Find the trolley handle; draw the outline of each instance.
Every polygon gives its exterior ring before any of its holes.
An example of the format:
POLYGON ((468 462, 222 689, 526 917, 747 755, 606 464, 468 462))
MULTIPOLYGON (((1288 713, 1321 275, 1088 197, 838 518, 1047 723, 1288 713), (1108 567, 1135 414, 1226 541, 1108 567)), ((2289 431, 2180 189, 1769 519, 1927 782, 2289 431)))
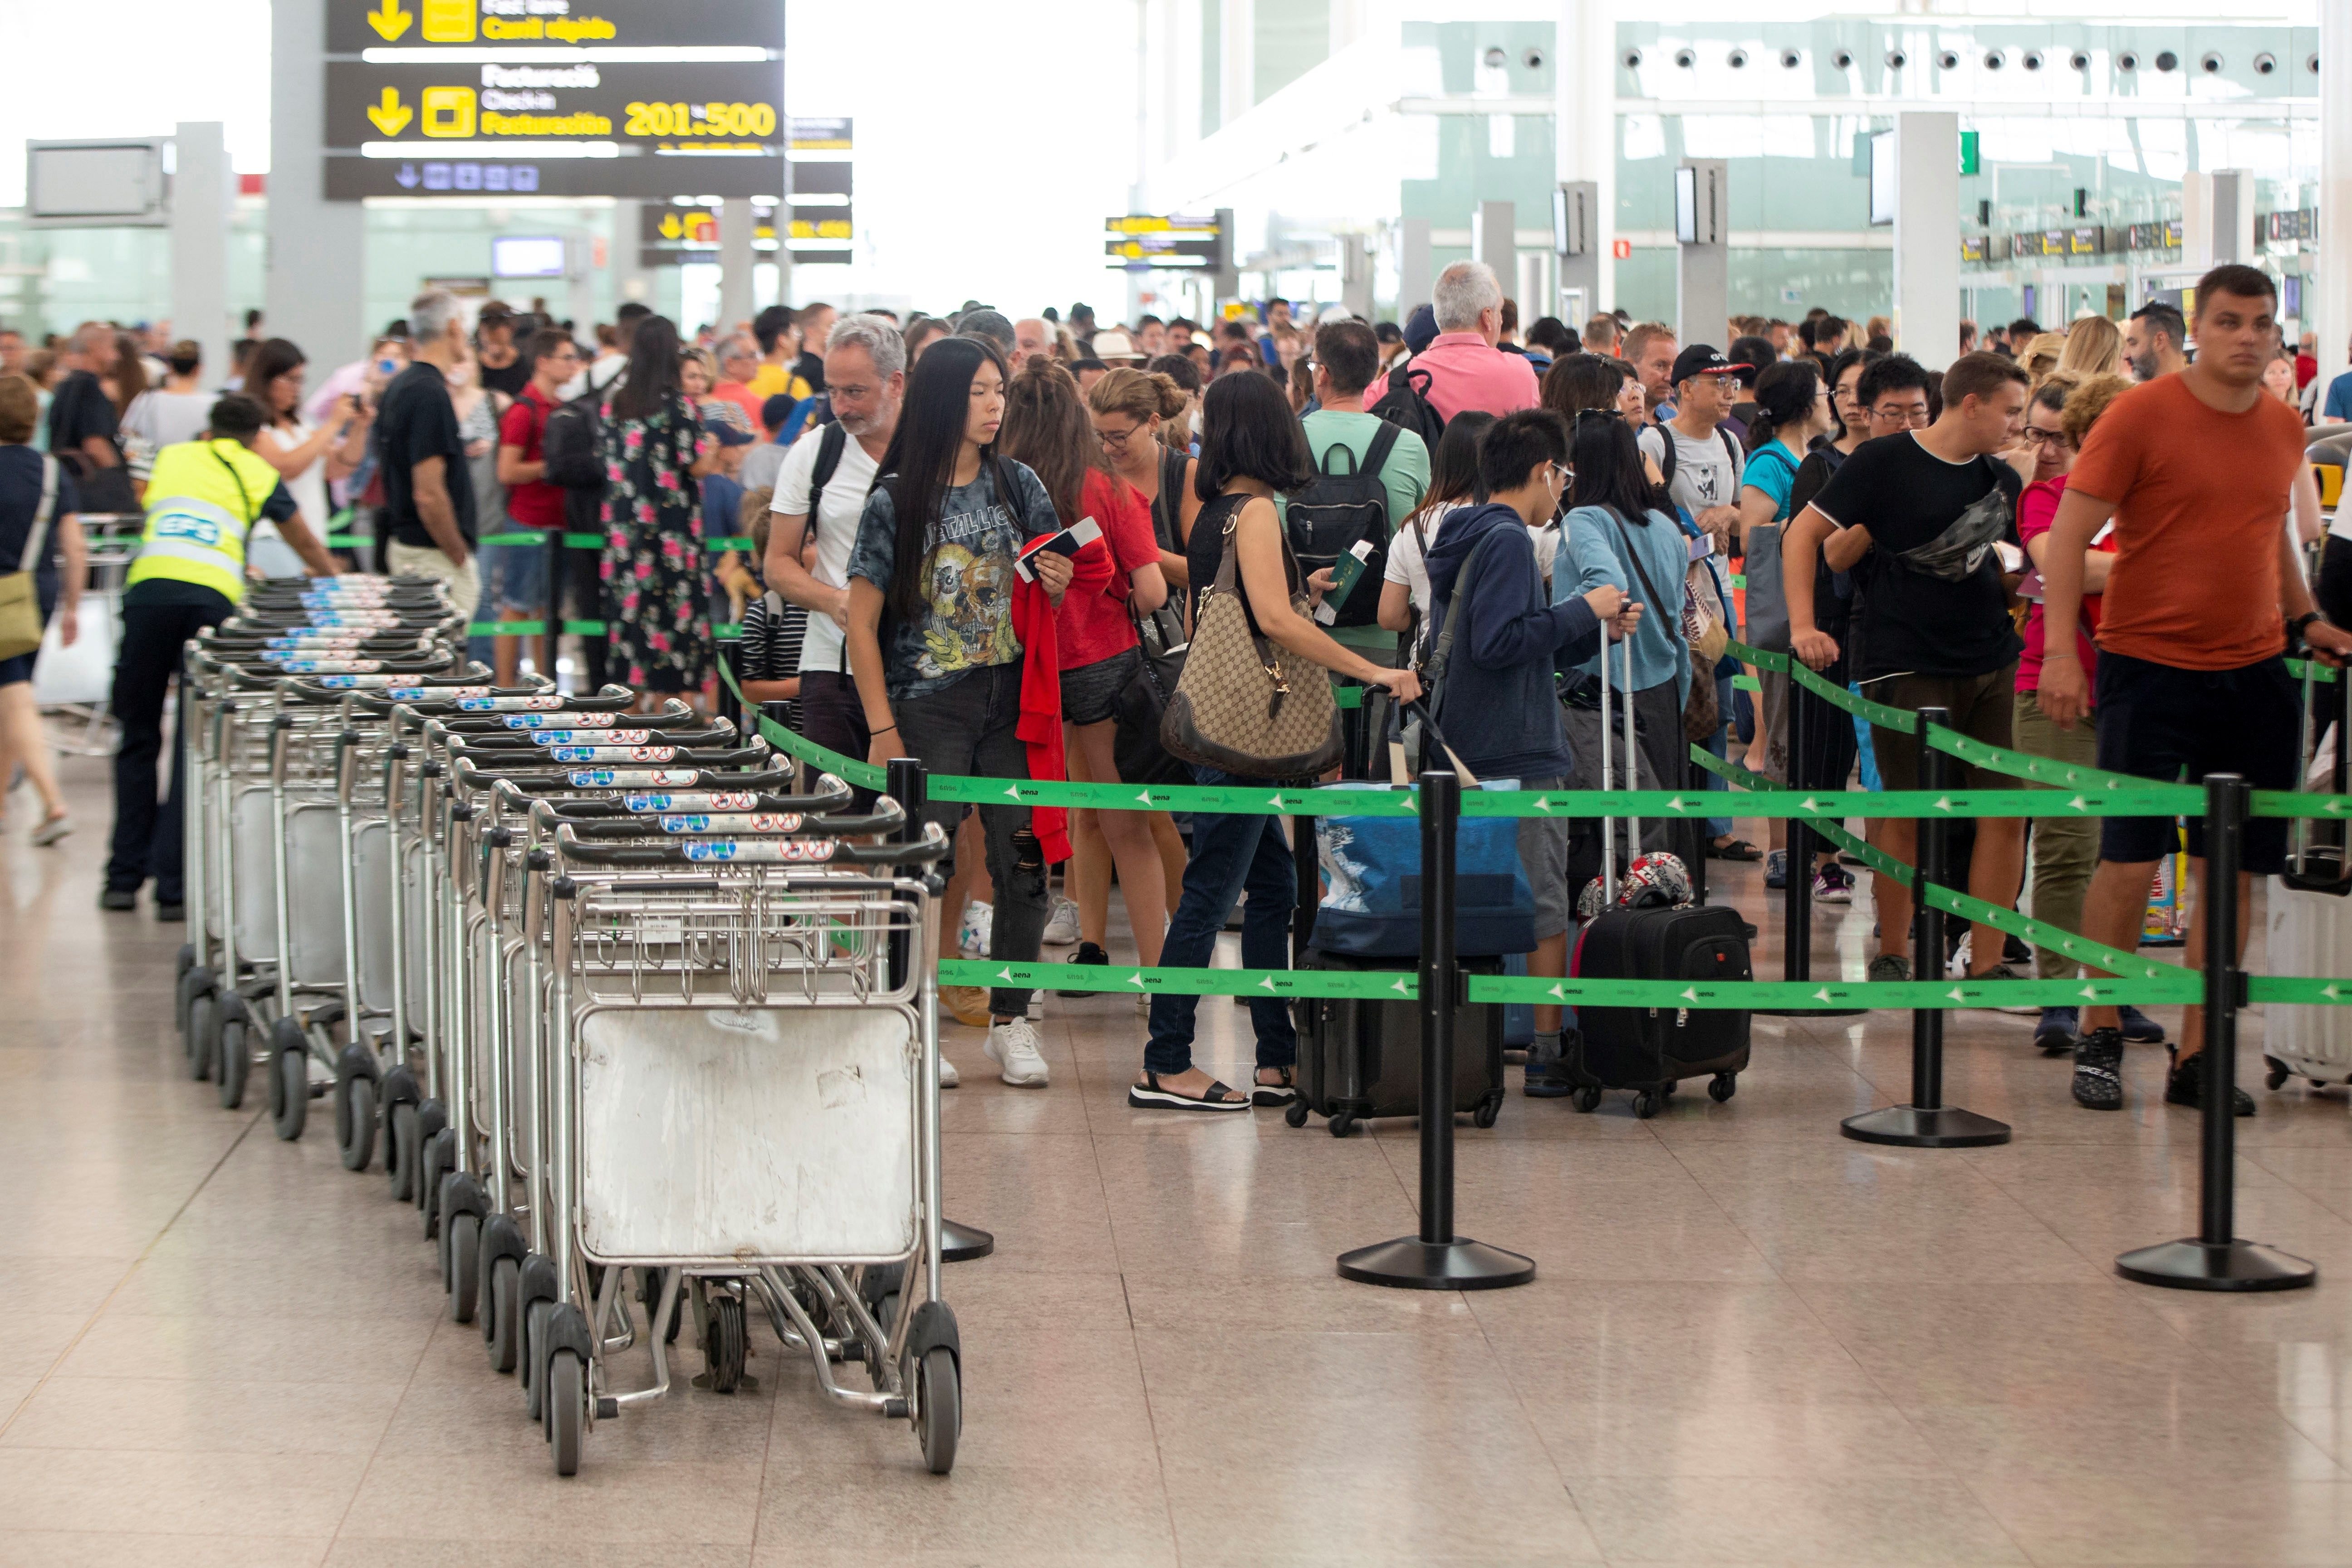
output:
MULTIPOLYGON (((799 813, 822 816, 848 802, 853 793, 844 781, 823 774, 817 794, 801 795, 776 794, 752 789, 711 789, 629 792, 618 797, 566 797, 545 802, 555 818, 580 821, 639 818, 650 816, 702 813, 799 813)), ((894 831, 904 825, 905 813, 897 801, 882 796, 873 816, 825 816, 825 827, 842 835, 894 831)))
POLYGON ((835 840, 783 837, 681 839, 670 843, 612 845, 590 843, 580 837, 579 825, 564 822, 556 826, 556 844, 564 860, 590 865, 653 868, 734 863, 784 864, 929 865, 947 856, 950 840, 938 824, 927 822, 922 838, 902 844, 855 845, 835 840))
POLYGON ((576 816, 565 806, 602 803, 562 803, 540 801, 530 806, 534 820, 542 829, 568 826, 582 839, 720 837, 746 835, 761 837, 838 838, 898 831, 906 819, 896 802, 888 802, 889 809, 868 816, 835 817, 763 806, 736 810, 689 809, 593 816, 576 816))
POLYGON ((612 727, 583 727, 569 731, 509 728, 497 723, 476 727, 479 721, 468 716, 444 721, 445 732, 462 739, 467 747, 487 751, 518 751, 542 749, 551 745, 704 747, 727 744, 738 737, 731 726, 687 731, 612 727), (562 742, 550 742, 542 737, 551 732, 568 735, 562 742), (604 734, 628 735, 626 740, 605 740, 604 734))
MULTIPOLYGON (((679 790, 771 789, 793 784, 792 770, 767 770, 752 773, 730 773, 702 767, 625 769, 583 767, 563 770, 495 770, 481 766, 472 755, 457 755, 450 761, 457 777, 467 789, 486 789, 498 781, 510 782, 521 790, 533 795, 566 796, 583 790, 608 791, 616 789, 679 790)), ((850 803, 852 792, 846 783, 826 774, 816 793, 805 795, 766 795, 762 798, 791 803, 781 809, 827 811, 850 803)))
MULTIPOLYGON (((762 742, 736 749, 719 750, 660 747, 556 748, 552 750, 670 751, 671 756, 573 761, 549 756, 550 747, 527 750, 470 748, 463 736, 445 736, 442 742, 452 759, 471 764, 477 772, 497 771, 560 776, 567 773, 633 772, 642 768, 667 773, 749 767, 768 761, 773 752, 762 742)), ((577 783, 572 787, 622 787, 589 781, 577 783)), ((435 726, 427 724, 428 736, 435 726)))

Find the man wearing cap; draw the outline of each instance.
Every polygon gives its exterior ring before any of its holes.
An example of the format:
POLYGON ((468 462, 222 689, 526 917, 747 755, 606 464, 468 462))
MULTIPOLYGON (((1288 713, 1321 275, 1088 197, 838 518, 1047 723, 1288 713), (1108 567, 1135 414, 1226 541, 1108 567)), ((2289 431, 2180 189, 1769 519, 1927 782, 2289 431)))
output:
POLYGON ((1671 372, 1677 409, 1672 419, 1640 430, 1637 443, 1666 477, 1669 494, 1703 530, 1727 541, 1738 518, 1737 499, 1746 459, 1738 441, 1722 425, 1739 393, 1738 373, 1748 367, 1733 362, 1713 346, 1695 343, 1679 352, 1671 372))
POLYGON ((1123 366, 1140 368, 1147 363, 1147 356, 1131 334, 1122 328, 1111 327, 1097 331, 1092 342, 1091 357, 1113 367, 1123 366))
MULTIPOLYGON (((1416 347, 1410 368, 1430 373, 1425 399, 1447 421, 1465 409, 1479 409, 1499 416, 1539 405, 1538 385, 1535 372, 1524 355, 1502 353, 1495 346, 1500 336, 1503 292, 1492 268, 1477 261, 1452 263, 1441 272, 1433 289, 1432 323, 1437 331, 1425 347, 1416 347)), ((1364 391, 1365 407, 1375 407, 1386 394, 1391 378, 1384 374, 1364 391)), ((1405 329, 1409 344, 1414 338, 1414 323, 1405 329)))

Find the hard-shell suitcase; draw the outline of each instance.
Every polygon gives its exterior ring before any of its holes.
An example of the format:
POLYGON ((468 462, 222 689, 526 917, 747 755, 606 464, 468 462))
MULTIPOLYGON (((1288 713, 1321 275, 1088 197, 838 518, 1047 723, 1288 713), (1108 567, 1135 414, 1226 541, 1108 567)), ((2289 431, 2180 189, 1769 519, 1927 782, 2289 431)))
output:
MULTIPOLYGON (((2352 869, 2344 845, 2352 833, 2343 823, 2298 819, 2291 825, 2289 860, 2284 875, 2269 879, 2265 971, 2273 974, 2314 977, 2352 976, 2352 869)), ((2263 1005, 2266 1086, 2274 1090, 2297 1076, 2318 1087, 2352 1083, 2352 1011, 2342 1007, 2272 1003, 2263 1005)), ((2311 793, 2339 793, 2352 770, 2347 760, 2352 744, 2340 709, 2332 716, 2322 709, 2337 707, 2334 686, 2322 694, 2309 671, 2304 680, 2304 788, 2311 793)))
MULTIPOLYGON (((1422 1036, 1419 1001, 1399 999, 1304 998, 1297 1003, 1299 1037, 1296 1084, 1297 1096, 1286 1113, 1291 1126, 1304 1126, 1310 1113, 1326 1116, 1334 1137, 1345 1137, 1364 1119, 1419 1116, 1421 1112, 1422 1036)), ((1466 1002, 1454 1013, 1453 1112, 1470 1114, 1480 1128, 1492 1127, 1504 1099, 1502 1005, 1466 1002)), ((1299 966, 1307 970, 1385 972, 1410 969, 1410 960, 1355 958, 1308 948, 1299 966)), ((1500 974, 1500 959, 1462 959, 1458 965, 1464 974, 1500 974)))
MULTIPOLYGON (((1655 1115, 1680 1079, 1709 1076, 1709 1094, 1719 1102, 1732 1098, 1738 1076, 1748 1064, 1750 1015, 1745 1010, 1579 1006, 1576 1033, 1562 1037, 1562 1062, 1577 1087, 1572 1101, 1580 1111, 1595 1110, 1607 1089, 1633 1089, 1635 1114, 1643 1119, 1655 1115)), ((1738 910, 1706 906, 1620 908, 1617 903, 1619 867, 1611 823, 1602 822, 1604 908, 1576 935, 1569 973, 1577 978, 1741 983, 1752 978, 1748 926, 1738 910)), ((1631 702, 1622 709, 1622 744, 1629 753, 1638 744, 1631 702)), ((1609 711, 1605 647, 1601 668, 1602 711, 1609 711)))

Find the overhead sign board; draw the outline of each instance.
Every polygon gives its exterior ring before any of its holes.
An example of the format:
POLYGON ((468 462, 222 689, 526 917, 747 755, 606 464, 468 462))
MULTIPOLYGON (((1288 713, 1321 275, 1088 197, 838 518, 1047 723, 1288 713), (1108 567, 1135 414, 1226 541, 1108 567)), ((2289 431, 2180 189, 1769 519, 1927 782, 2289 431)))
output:
MULTIPOLYGON (((649 267, 715 260, 719 250, 723 214, 708 205, 647 206, 641 210, 641 264, 649 267)), ((782 236, 796 262, 809 262, 816 253, 840 249, 855 238, 851 210, 846 205, 792 207, 782 236)), ((754 252, 773 253, 780 245, 774 210, 754 210, 754 252)), ((848 253, 841 250, 838 259, 846 261, 848 253)), ((816 259, 836 259, 828 254, 816 259)))
POLYGON ((654 0, 330 0, 324 134, 329 198, 437 194, 735 197, 782 193, 787 125, 782 111, 782 7, 770 0, 697 0, 689 5, 654 0))
POLYGON ((1106 264, 1133 271, 1159 269, 1216 269, 1223 264, 1225 240, 1214 216, 1207 215, 1122 215, 1106 220, 1106 264))
POLYGON ((2179 249, 2182 245, 2181 220, 2174 219, 2155 223, 2133 224, 2125 228, 2126 248, 2131 250, 2155 250, 2179 249))

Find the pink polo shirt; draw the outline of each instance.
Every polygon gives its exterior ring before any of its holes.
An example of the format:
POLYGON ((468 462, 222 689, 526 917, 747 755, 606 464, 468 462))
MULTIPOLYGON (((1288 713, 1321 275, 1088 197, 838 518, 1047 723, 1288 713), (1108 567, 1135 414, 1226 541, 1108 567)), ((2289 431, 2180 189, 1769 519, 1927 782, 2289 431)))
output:
MULTIPOLYGON (((1498 416, 1539 405, 1538 382, 1528 358, 1490 347, 1476 331, 1443 332, 1406 363, 1405 370, 1424 370, 1431 374, 1426 398, 1447 421, 1465 409, 1484 410, 1498 416)), ((1388 390, 1390 376, 1383 374, 1365 390, 1365 407, 1373 407, 1388 390)))

